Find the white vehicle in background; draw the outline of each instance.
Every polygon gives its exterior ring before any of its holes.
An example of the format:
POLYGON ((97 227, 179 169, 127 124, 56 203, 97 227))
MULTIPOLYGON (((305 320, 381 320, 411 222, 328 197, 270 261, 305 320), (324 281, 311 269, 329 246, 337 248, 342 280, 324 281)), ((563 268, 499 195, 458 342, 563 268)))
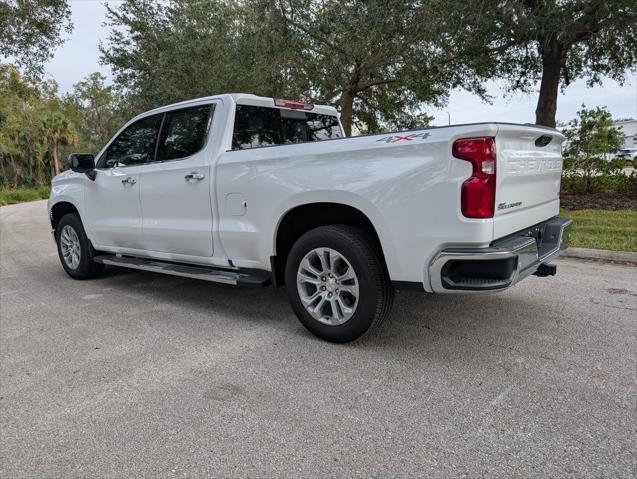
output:
POLYGON ((481 123, 350 138, 344 138, 335 108, 243 94, 226 94, 183 102, 143 113, 127 123, 96 156, 75 154, 70 157, 71 170, 54 177, 48 208, 62 266, 71 277, 85 280, 101 273, 105 264, 237 285, 286 287, 292 307, 303 324, 318 337, 339 343, 356 339, 389 314, 395 288, 434 293, 500 292, 530 275, 545 276, 555 274, 555 266, 547 264, 567 246, 570 220, 558 217, 563 137, 557 130, 527 125, 481 123))
POLYGON ((623 149, 618 151, 615 155, 616 158, 634 161, 637 157, 637 148, 630 148, 626 149, 623 149))

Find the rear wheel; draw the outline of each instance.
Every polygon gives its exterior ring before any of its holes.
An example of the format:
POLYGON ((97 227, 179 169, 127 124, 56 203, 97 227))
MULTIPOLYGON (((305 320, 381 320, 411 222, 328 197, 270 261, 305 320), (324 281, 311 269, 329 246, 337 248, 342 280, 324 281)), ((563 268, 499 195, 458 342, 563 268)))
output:
POLYGON ((359 228, 347 225, 331 225, 313 229, 299 238, 292 248, 286 264, 286 286, 291 304, 298 318, 305 327, 320 338, 334 342, 347 342, 356 339, 380 323, 388 316, 393 299, 393 291, 378 247, 369 235, 359 228))
POLYGON ((59 257, 62 265, 67 274, 75 279, 88 279, 97 276, 103 272, 104 265, 93 261, 92 256, 93 251, 89 240, 84 230, 82 223, 78 214, 74 213, 69 213, 62 217, 57 226, 55 235, 59 257))

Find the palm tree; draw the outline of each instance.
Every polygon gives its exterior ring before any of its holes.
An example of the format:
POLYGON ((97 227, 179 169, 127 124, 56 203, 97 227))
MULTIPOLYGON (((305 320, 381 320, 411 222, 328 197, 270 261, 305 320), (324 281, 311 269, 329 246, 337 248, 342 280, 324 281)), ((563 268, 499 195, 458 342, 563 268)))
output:
POLYGON ((42 134, 43 140, 52 156, 53 162, 54 175, 57 175, 61 170, 60 165, 59 150, 60 146, 75 145, 77 141, 77 133, 71 121, 60 111, 47 111, 42 118, 40 126, 42 134))

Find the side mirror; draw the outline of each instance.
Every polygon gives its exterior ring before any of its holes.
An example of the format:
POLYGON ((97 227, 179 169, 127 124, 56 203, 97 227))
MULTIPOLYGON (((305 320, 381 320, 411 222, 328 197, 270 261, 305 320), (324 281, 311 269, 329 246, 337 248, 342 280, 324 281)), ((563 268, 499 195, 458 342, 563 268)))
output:
POLYGON ((90 179, 94 181, 96 176, 95 166, 94 155, 88 154, 82 154, 74 153, 69 155, 69 159, 68 159, 71 170, 78 173, 85 173, 90 179))

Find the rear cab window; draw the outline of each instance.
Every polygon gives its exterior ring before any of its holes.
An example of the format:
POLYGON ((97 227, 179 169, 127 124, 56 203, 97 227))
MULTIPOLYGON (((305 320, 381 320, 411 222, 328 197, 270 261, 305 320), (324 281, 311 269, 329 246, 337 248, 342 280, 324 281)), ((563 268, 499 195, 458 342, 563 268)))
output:
POLYGON ((313 112, 248 105, 237 105, 236 109, 232 143, 232 150, 238 150, 299 143, 311 142, 344 137, 337 116, 313 112))

